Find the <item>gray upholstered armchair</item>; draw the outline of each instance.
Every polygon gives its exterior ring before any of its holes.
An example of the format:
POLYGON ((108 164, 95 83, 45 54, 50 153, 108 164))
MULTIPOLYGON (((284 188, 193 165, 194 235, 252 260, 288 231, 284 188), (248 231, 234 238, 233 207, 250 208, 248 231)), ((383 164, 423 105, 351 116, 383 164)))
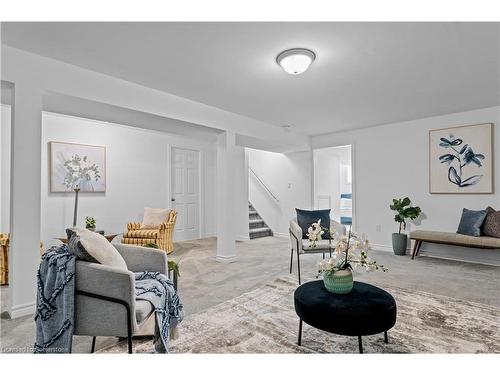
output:
MULTIPOLYGON (((321 240, 316 243, 316 247, 310 248, 308 239, 303 239, 303 232, 301 228, 298 224, 296 217, 290 221, 290 228, 289 228, 291 244, 290 273, 292 273, 293 258, 293 254, 297 253, 297 263, 299 284, 301 284, 300 261, 300 254, 323 254, 324 259, 327 252, 331 256, 330 240, 321 240)), ((330 219, 330 228, 335 230, 338 233, 342 235, 346 234, 346 227, 334 220, 330 219)))
POLYGON ((134 272, 150 271, 168 274, 167 255, 163 250, 127 245, 113 244, 117 249, 124 259, 127 265, 128 271, 125 271, 96 263, 91 263, 78 260, 76 264, 74 327, 74 335, 93 336, 91 352, 94 352, 96 336, 105 336, 128 337, 128 352, 132 354, 132 338, 146 322, 153 312, 153 307, 150 302, 143 300, 136 300, 135 293, 135 281, 134 272))

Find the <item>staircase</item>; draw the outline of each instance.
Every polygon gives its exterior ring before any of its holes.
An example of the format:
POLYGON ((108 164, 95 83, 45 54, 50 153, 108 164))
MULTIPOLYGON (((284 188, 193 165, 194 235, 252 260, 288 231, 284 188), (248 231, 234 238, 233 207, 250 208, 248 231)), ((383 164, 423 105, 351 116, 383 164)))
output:
POLYGON ((264 237, 273 236, 272 230, 269 228, 252 205, 253 204, 249 203, 249 236, 251 240, 257 238, 264 237))

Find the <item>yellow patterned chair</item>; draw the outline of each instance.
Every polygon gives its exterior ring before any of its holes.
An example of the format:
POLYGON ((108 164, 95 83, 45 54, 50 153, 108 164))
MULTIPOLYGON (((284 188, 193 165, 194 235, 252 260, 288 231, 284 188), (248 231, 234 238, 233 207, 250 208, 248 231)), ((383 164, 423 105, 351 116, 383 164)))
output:
MULTIPOLYGON (((8 285, 9 276, 8 261, 9 250, 10 234, 8 233, 0 233, 0 285, 8 285)), ((42 242, 40 242, 40 246, 39 250, 41 256, 45 250, 42 242)))
POLYGON ((141 229, 141 223, 137 222, 130 222, 127 226, 127 232, 124 234, 121 242, 124 244, 143 246, 149 243, 157 244, 159 248, 165 250, 168 254, 173 252, 173 234, 177 215, 177 211, 172 210, 169 215, 166 221, 159 226, 159 228, 153 229, 141 229))

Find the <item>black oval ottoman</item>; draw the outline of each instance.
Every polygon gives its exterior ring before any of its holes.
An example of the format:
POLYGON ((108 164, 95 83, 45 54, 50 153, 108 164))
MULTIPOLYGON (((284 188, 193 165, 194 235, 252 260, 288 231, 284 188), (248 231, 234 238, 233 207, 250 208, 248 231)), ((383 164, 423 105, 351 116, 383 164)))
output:
POLYGON ((359 352, 363 354, 362 341, 362 336, 375 334, 384 332, 384 340, 388 343, 387 331, 395 325, 397 312, 396 303, 392 295, 382 289, 363 282, 354 282, 353 290, 348 294, 333 294, 326 290, 322 280, 305 283, 297 288, 294 295, 295 310, 300 319, 299 328, 298 345, 301 345, 302 331, 302 321, 321 330, 337 334, 351 336, 358 336, 359 352))

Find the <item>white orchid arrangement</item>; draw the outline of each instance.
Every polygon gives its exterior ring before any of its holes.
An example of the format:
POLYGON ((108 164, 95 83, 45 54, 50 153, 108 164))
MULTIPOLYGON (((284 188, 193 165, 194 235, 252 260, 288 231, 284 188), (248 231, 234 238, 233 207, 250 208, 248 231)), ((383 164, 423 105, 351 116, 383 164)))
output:
MULTIPOLYGON (((341 235, 332 228, 330 231, 330 247, 332 250, 332 256, 328 259, 323 260, 318 264, 319 274, 332 273, 339 270, 358 268, 367 271, 380 270, 387 273, 387 268, 369 257, 368 252, 370 245, 368 240, 365 235, 361 236, 349 229, 348 235, 341 235)), ((317 241, 322 237, 317 233, 324 233, 320 226, 320 221, 312 224, 312 231, 308 231, 308 237, 315 247, 317 241)))
POLYGON ((322 235, 325 233, 324 228, 321 227, 321 220, 320 218, 317 222, 313 223, 312 224, 308 229, 308 231, 307 236, 310 242, 310 243, 309 247, 314 248, 317 246, 317 242, 322 239, 322 235))

